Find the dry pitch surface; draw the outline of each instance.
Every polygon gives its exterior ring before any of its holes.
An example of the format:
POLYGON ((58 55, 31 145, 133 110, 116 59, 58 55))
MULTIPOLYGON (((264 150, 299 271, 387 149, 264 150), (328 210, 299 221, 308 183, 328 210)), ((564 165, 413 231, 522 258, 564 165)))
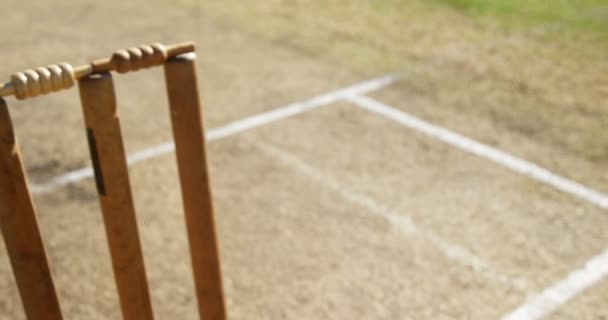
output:
MULTIPOLYGON (((604 251, 608 242, 606 210, 572 193, 507 168, 502 164, 451 145, 368 109, 343 95, 295 116, 213 139, 209 146, 229 313, 232 319, 498 319, 521 306, 531 306, 547 319, 602 319, 608 317, 608 288, 600 276, 607 271, 605 258, 585 269, 586 262, 604 251), (574 283, 538 305, 533 298, 551 296, 544 289, 574 283), (583 270, 579 279, 569 276, 574 270, 583 270), (576 286, 587 283, 588 289, 580 292, 576 286), (560 297, 572 298, 560 303, 560 297)), ((362 74, 283 45, 262 40, 194 10, 155 4, 57 2, 52 9, 66 14, 40 16, 34 23, 31 14, 49 9, 44 4, 13 2, 13 13, 0 23, 4 29, 2 74, 65 60, 76 63, 122 47, 159 40, 168 43, 192 38, 198 43, 201 81, 208 129, 224 128, 228 124, 369 79, 370 74, 362 74)), ((93 180, 85 179, 34 196, 66 319, 119 319, 118 304, 93 180)), ((131 166, 131 177, 157 319, 196 319, 174 158, 169 152, 131 166)), ((497 147, 599 188, 603 180, 599 166, 501 127, 479 115, 462 113, 448 96, 430 97, 412 90, 411 79, 405 77, 366 95, 391 107, 395 114, 411 113, 497 147)), ((10 101, 17 131, 32 184, 42 186, 61 174, 88 166, 87 147, 76 90, 22 102, 10 101)), ((162 74, 159 69, 116 77, 118 100, 128 152, 132 154, 171 140, 162 74)), ((0 319, 24 319, 4 247, 0 246, 0 319)), ((473 93, 468 102, 484 103, 473 93)))

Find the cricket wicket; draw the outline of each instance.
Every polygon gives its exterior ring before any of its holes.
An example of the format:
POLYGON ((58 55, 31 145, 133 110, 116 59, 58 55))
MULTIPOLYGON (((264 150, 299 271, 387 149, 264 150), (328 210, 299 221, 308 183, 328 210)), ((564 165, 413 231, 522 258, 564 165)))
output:
POLYGON ((78 84, 91 156, 123 319, 128 320, 153 320, 153 313, 129 179, 127 163, 111 71, 123 73, 164 64, 165 75, 189 245, 200 320, 225 320, 226 316, 212 196, 210 187, 203 115, 197 87, 196 57, 193 43, 187 42, 168 46, 154 44, 116 51, 111 58, 99 59, 85 65, 73 68, 65 63, 29 70, 14 74, 9 82, 0 85, 0 229, 5 242, 24 309, 28 320, 59 320, 63 318, 38 225, 33 204, 8 108, 2 96, 14 95, 19 100, 66 89, 78 84))

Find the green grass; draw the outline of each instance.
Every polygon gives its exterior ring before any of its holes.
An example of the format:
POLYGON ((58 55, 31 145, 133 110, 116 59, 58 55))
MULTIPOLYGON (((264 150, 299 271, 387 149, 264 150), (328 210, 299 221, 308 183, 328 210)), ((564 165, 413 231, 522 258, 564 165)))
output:
POLYGON ((608 3, 604 0, 436 0, 440 3, 443 3, 471 14, 484 17, 495 18, 512 24, 516 24, 526 26, 532 26, 542 24, 565 24, 579 30, 584 30, 604 33, 608 33, 608 3))

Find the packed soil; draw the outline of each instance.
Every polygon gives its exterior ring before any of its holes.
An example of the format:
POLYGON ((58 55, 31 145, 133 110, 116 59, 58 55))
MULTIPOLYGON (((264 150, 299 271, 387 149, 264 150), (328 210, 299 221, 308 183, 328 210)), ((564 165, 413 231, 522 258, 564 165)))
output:
MULTIPOLYGON (((512 311, 528 298, 559 281, 608 246, 608 215, 601 209, 497 165, 444 144, 342 101, 208 144, 228 312, 231 319, 496 319, 512 311)), ((509 80, 514 70, 505 69, 491 81, 468 69, 468 61, 452 64, 435 63, 444 50, 431 50, 430 42, 421 47, 415 70, 389 70, 390 64, 371 70, 317 56, 289 42, 266 37, 218 14, 211 8, 146 1, 54 1, 52 5, 38 1, 10 1, 11 14, 1 20, 3 62, 0 71, 7 78, 13 72, 64 61, 79 64, 110 54, 115 49, 152 42, 172 43, 187 40, 196 41, 205 124, 210 129, 377 76, 380 71, 397 71, 403 75, 395 84, 371 94, 375 99, 534 162, 601 191, 607 191, 602 148, 596 154, 578 153, 572 141, 586 136, 583 124, 569 118, 575 128, 562 145, 556 142, 560 130, 530 130, 536 123, 522 107, 536 101, 509 80)), ((121 315, 94 180, 88 179, 33 197, 65 319, 120 319, 121 315)), ((174 155, 168 154, 131 166, 130 175, 156 319, 198 319, 174 155)), ((39 185, 64 172, 91 165, 77 89, 23 101, 8 99, 30 183, 39 185)), ((128 154, 172 140, 162 69, 158 68, 115 77, 122 129, 128 154)), ((608 319, 608 286, 604 280, 560 307, 546 319, 608 319)), ((0 240, 0 320, 25 319, 4 245, 0 240)), ((598 126, 607 115, 599 106, 588 113, 581 111, 573 115, 598 126)), ((485 48, 491 29, 466 38, 485 48)), ((466 56, 487 66, 497 62, 491 58, 466 56)), ((446 59, 454 59, 455 46, 446 59)), ((596 98, 605 91, 593 89, 596 98)))

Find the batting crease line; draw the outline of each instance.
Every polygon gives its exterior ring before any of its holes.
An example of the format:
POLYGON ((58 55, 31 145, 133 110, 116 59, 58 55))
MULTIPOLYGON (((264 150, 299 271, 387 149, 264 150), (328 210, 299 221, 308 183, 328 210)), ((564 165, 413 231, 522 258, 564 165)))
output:
POLYGON ((419 131, 443 142, 486 159, 490 160, 514 171, 551 186, 559 190, 573 195, 581 199, 591 203, 601 208, 608 209, 608 196, 584 186, 576 182, 555 174, 544 168, 530 162, 521 159, 502 151, 430 123, 368 97, 357 95, 352 95, 346 98, 357 106, 390 119, 412 129, 419 131))
MULTIPOLYGON (((340 89, 300 102, 293 103, 268 112, 263 113, 230 123, 219 128, 209 130, 205 137, 209 141, 220 139, 251 129, 293 116, 323 106, 342 100, 347 96, 355 94, 365 94, 374 91, 391 84, 399 77, 396 75, 387 75, 381 77, 362 82, 345 88, 340 89)), ((40 184, 33 184, 30 189, 35 194, 43 194, 51 192, 61 187, 89 178, 93 177, 94 173, 91 167, 86 167, 59 175, 44 183, 40 184)), ((127 157, 128 164, 131 165, 169 153, 173 152, 175 147, 173 142, 169 142, 157 145, 132 154, 127 157)))
MULTIPOLYGON (((566 178, 557 175, 544 168, 458 134, 415 117, 397 109, 365 96, 353 95, 346 98, 357 106, 390 119, 412 129, 416 130, 460 149, 495 162, 514 171, 551 186, 563 192, 571 194, 604 209, 608 208, 608 196, 566 178)), ((505 320, 533 320, 540 319, 554 311, 559 307, 586 289, 594 285, 608 275, 608 249, 606 251, 588 261, 583 268, 574 271, 565 278, 532 298, 509 314, 501 319, 505 320)))
POLYGON ((464 248, 444 239, 429 231, 419 227, 410 216, 395 211, 378 203, 374 199, 347 189, 332 177, 320 171, 284 150, 258 139, 247 139, 248 142, 276 160, 282 165, 308 178, 338 194, 345 200, 351 203, 365 208, 371 213, 384 218, 401 232, 418 236, 428 241, 441 250, 449 259, 462 265, 490 279, 525 292, 528 285, 524 280, 499 273, 486 261, 464 248))
POLYGON ((534 320, 539 319, 551 313, 574 297, 603 279, 608 276, 608 249, 604 252, 588 261, 583 267, 572 272, 564 279, 547 288, 501 319, 505 320, 534 320))

